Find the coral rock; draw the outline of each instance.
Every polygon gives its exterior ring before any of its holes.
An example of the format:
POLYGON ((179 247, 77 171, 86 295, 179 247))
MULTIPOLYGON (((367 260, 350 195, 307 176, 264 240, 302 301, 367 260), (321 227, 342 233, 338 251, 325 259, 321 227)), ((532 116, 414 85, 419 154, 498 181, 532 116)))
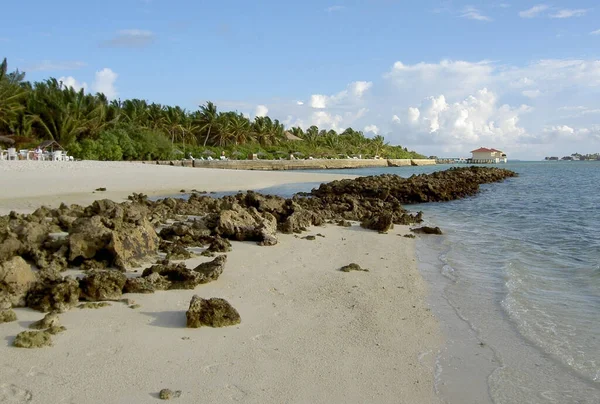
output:
POLYGON ((226 300, 219 298, 211 298, 207 300, 195 295, 192 299, 188 310, 186 313, 188 328, 198 328, 203 326, 218 327, 230 326, 238 324, 242 321, 236 309, 231 306, 226 300))
POLYGON ((127 280, 126 274, 113 270, 106 270, 102 271, 94 271, 90 273, 78 282, 81 290, 81 297, 87 300, 92 301, 117 300, 121 298, 123 289, 127 280))

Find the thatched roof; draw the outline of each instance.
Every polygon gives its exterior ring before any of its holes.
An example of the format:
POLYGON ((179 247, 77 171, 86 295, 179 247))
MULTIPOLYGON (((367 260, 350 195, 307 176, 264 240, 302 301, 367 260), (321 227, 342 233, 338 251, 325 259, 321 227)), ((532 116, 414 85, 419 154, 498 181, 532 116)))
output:
POLYGON ((299 141, 304 140, 301 138, 296 136, 289 132, 285 132, 285 136, 287 140, 294 141, 299 141))
POLYGON ((52 150, 57 149, 64 150, 64 148, 57 142, 53 140, 46 140, 39 144, 41 145, 37 146, 42 149, 51 148, 52 150))

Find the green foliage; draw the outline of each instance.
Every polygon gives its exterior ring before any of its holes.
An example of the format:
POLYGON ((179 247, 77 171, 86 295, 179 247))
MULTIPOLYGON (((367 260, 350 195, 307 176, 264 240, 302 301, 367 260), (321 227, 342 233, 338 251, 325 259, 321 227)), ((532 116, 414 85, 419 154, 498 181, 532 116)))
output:
POLYGON ((207 157, 209 150, 216 159, 224 150, 228 158, 243 159, 254 153, 262 159, 288 158, 292 153, 301 158, 345 158, 349 156, 396 158, 417 158, 424 157, 399 146, 390 146, 381 135, 369 139, 361 132, 349 128, 341 133, 312 126, 304 130, 298 126, 286 129, 282 123, 269 117, 256 117, 252 120, 237 112, 219 112, 215 104, 208 102, 193 113, 177 107, 165 106, 136 99, 109 102, 103 94, 87 94, 82 90, 77 91, 53 78, 32 84, 24 81, 25 74, 17 70, 8 74, 6 58, 0 65, 0 133, 10 133, 34 140, 51 139, 56 140, 78 159, 117 160, 161 160, 188 157, 190 153, 195 157, 207 157), (290 134, 303 140, 287 140, 290 134))

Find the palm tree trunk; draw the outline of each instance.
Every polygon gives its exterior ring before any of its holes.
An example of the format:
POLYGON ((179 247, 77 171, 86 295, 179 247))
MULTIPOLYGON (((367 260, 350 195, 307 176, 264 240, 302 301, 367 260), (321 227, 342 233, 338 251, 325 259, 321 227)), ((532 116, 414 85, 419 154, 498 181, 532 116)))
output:
POLYGON ((209 138, 211 129, 211 126, 209 126, 206 138, 205 139, 203 146, 205 147, 209 138))

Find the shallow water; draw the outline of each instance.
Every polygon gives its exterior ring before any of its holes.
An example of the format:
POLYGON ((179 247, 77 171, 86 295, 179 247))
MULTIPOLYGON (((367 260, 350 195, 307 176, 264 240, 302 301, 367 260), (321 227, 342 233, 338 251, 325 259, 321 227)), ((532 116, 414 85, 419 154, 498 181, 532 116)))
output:
MULTIPOLYGON (((505 166, 518 172, 520 176, 502 183, 485 185, 478 196, 448 203, 425 204, 411 207, 424 211, 427 220, 443 228, 445 235, 437 240, 422 238, 418 248, 423 273, 438 294, 431 297, 437 308, 451 306, 454 316, 440 316, 446 332, 457 324, 456 317, 469 326, 468 334, 492 351, 486 377, 489 401, 499 403, 600 403, 600 234, 597 230, 600 223, 599 196, 596 185, 600 180, 600 162, 542 162, 537 163, 513 163, 505 166)), ((439 388, 450 402, 465 402, 454 400, 460 392, 453 381, 468 373, 468 362, 476 360, 477 346, 465 346, 456 340, 461 335, 454 335, 450 340, 450 345, 440 358, 439 388), (466 364, 461 368, 456 357, 466 364)))

